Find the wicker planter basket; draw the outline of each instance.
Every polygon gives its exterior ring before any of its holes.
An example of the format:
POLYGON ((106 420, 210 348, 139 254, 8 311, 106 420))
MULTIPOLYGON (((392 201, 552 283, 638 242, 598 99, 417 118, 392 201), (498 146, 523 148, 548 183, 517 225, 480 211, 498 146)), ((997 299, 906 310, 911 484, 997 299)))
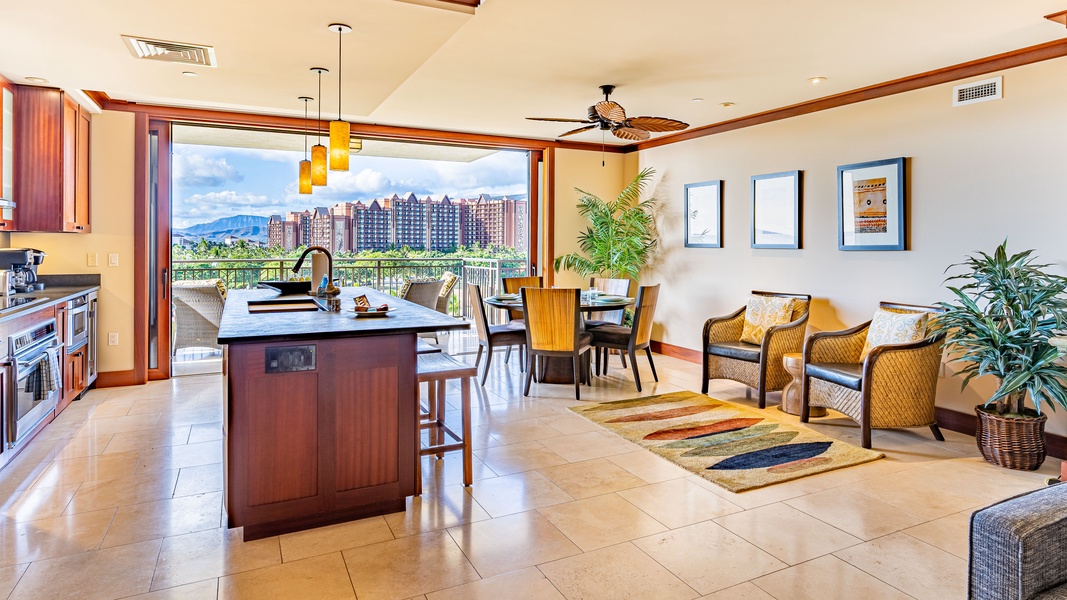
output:
POLYGON ((1002 467, 1020 470, 1035 470, 1040 467, 1046 456, 1044 429, 1047 418, 1045 414, 1038 415, 1036 411, 1026 409, 1027 418, 1016 418, 1002 416, 981 406, 976 406, 978 421, 976 436, 977 445, 986 461, 1002 467))

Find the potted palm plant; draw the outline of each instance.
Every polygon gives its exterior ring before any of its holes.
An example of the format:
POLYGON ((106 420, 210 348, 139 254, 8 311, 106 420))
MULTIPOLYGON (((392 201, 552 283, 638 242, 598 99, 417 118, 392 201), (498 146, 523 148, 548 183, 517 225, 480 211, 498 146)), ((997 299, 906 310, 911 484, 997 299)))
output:
POLYGON ((638 278, 640 272, 655 252, 657 245, 653 212, 658 200, 654 198, 640 200, 644 187, 654 174, 653 168, 646 168, 612 201, 606 201, 592 194, 576 188, 580 196, 578 204, 579 214, 589 220, 587 228, 577 236, 581 253, 571 253, 555 258, 554 267, 556 271, 569 270, 583 277, 597 275, 615 278, 638 278))
POLYGON ((1047 417, 1042 411, 1043 405, 1055 410, 1058 406, 1067 408, 1067 368, 1058 360, 1064 351, 1049 341, 1067 326, 1067 278, 1047 272, 1049 265, 1035 263, 1032 249, 1008 256, 1006 240, 991 254, 980 252, 949 268, 962 267, 965 271, 947 278, 946 282, 960 281, 962 285, 948 287, 955 297, 954 301, 938 303, 947 311, 936 319, 933 329, 945 333, 952 361, 965 363, 963 388, 976 377, 991 375, 998 379, 998 388, 984 404, 976 407, 978 417, 977 442, 983 456, 991 463, 1014 469, 1036 470, 1046 456, 1044 428, 1047 417), (1028 396, 1034 408, 1025 405, 1028 396))

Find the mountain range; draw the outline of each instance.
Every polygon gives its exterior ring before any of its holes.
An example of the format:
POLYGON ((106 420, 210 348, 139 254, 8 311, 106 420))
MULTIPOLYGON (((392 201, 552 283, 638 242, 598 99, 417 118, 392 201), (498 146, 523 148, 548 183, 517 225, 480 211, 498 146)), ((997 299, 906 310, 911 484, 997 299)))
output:
POLYGON ((224 238, 228 236, 265 243, 267 239, 269 218, 251 215, 238 215, 223 218, 207 223, 199 224, 183 229, 172 229, 173 236, 183 236, 194 242, 204 239, 211 242, 223 242, 224 238))

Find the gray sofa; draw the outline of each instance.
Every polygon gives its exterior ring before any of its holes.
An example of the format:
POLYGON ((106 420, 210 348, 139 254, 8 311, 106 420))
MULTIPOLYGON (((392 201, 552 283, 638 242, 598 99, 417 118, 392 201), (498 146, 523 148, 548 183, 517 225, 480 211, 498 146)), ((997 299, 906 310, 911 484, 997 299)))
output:
POLYGON ((1001 501, 972 514, 970 528, 969 598, 973 600, 994 600, 1067 599, 1067 484, 1060 483, 1001 501))

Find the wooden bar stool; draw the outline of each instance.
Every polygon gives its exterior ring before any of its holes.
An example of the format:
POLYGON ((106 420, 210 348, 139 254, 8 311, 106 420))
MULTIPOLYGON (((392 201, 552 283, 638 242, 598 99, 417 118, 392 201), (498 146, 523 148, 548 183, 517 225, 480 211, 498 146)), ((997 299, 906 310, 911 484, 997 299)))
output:
MULTIPOLYGON (((430 344, 421 338, 417 338, 416 355, 439 353, 443 351, 441 349, 430 344)), ((436 407, 431 403, 425 407, 420 401, 419 405, 420 415, 420 421, 431 420, 437 421, 436 407)))
POLYGON ((417 354, 417 374, 419 384, 426 382, 429 390, 428 413, 420 415, 419 428, 429 430, 429 443, 423 447, 420 434, 417 438, 419 460, 416 466, 416 495, 421 495, 422 487, 421 456, 434 455, 441 459, 446 451, 462 450, 464 467, 464 485, 471 486, 473 477, 472 472, 470 398, 471 378, 476 376, 477 371, 475 367, 462 362, 445 353, 417 354), (445 424, 446 405, 445 401, 447 382, 453 379, 461 379, 461 434, 459 435, 445 424))

